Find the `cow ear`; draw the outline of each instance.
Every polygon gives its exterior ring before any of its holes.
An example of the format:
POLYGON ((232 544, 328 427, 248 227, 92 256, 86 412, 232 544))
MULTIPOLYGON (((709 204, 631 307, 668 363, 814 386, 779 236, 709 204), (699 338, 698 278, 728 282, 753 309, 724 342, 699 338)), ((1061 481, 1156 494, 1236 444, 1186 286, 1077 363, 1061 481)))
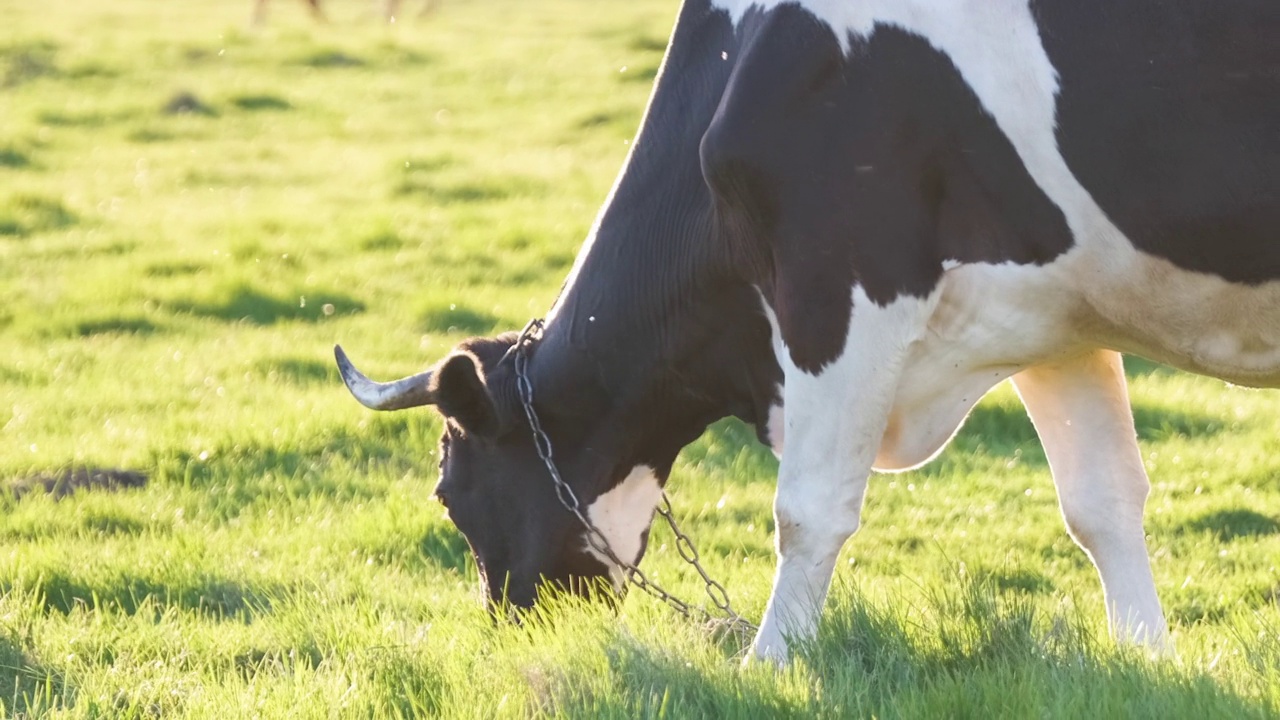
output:
POLYGON ((437 398, 436 405, 443 414, 457 422, 466 432, 487 437, 496 436, 499 428, 498 413, 495 402, 489 391, 481 374, 480 365, 474 356, 466 352, 456 352, 445 359, 433 374, 432 389, 437 398))

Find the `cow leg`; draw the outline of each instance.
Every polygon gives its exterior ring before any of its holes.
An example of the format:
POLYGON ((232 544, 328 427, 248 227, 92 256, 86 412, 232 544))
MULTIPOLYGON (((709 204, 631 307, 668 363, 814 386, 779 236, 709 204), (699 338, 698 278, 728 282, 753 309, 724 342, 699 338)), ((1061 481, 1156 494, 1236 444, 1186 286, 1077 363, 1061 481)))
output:
MULTIPOLYGON (((784 374, 783 404, 785 444, 781 458, 775 503, 776 541, 779 562, 770 599, 753 647, 754 655, 781 663, 788 659, 788 640, 813 638, 840 549, 858 527, 867 479, 885 430, 908 346, 924 330, 926 302, 913 298, 895 301, 887 307, 878 307, 857 292, 842 355, 815 374, 797 367, 787 346, 777 348, 784 374)), ((775 322, 775 337, 789 338, 784 317, 780 333, 775 322)))
POLYGON ((1140 456, 1120 353, 1100 350, 1065 361, 1033 367, 1017 374, 1013 380, 1045 449, 1058 492, 1061 509, 1071 535, 1090 557, 1100 574, 1112 633, 1120 640, 1164 648, 1168 629, 1154 585, 1143 529, 1143 512, 1150 485, 1140 456))

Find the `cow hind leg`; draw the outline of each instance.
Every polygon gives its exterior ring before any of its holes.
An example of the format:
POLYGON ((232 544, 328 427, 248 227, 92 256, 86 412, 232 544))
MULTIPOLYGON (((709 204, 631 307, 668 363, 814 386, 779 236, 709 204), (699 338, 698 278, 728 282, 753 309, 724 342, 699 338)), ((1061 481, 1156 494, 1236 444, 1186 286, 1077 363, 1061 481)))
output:
POLYGON ((1057 489, 1062 512, 1070 533, 1093 561, 1101 578, 1112 634, 1121 640, 1163 649, 1167 642, 1167 626, 1155 588, 1143 531, 1143 512, 1150 484, 1141 461, 1120 354, 1110 351, 1097 351, 1068 360, 1029 368, 1014 376, 1014 383, 1044 446, 1057 489))
MULTIPOLYGON (((784 423, 786 440, 781 459, 775 503, 776 539, 779 562, 770 599, 753 647, 753 656, 781 663, 788 660, 790 641, 813 638, 838 556, 845 541, 858 529, 867 480, 886 426, 907 348, 924 327, 923 300, 907 299, 880 308, 855 291, 853 313, 842 355, 815 374, 798 368, 785 345, 778 343, 778 357, 784 371, 784 423)), ((781 334, 775 321, 775 338, 781 334)), ((784 326, 780 337, 788 337, 784 326)))

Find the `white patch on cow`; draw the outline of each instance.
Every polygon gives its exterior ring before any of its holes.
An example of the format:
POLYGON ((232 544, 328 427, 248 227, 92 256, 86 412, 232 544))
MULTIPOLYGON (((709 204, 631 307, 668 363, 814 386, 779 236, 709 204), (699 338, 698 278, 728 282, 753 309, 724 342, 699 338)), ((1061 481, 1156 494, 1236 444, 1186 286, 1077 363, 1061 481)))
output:
POLYGON ((876 470, 907 470, 926 463, 945 447, 975 403, 992 388, 1021 369, 1085 347, 1073 320, 1079 302, 1057 279, 1060 268, 1011 264, 968 264, 944 272, 925 335, 909 351, 896 392, 890 417, 875 462, 876 470))
POLYGON ((785 436, 785 418, 784 405, 780 402, 769 408, 766 424, 766 430, 769 444, 774 454, 779 458, 783 455, 785 436))
MULTIPOLYGON (((623 561, 634 564, 638 561, 641 551, 643 534, 649 528, 663 491, 654 469, 646 465, 640 465, 635 467, 618 485, 595 499, 588 507, 586 512, 589 519, 604 535, 614 553, 623 561)), ((626 582, 623 569, 614 565, 608 557, 592 548, 589 543, 585 546, 589 552, 609 568, 611 576, 616 586, 620 587, 626 582)))
POLYGON ((797 368, 778 331, 776 316, 766 309, 785 380, 784 399, 786 450, 781 459, 775 508, 779 562, 771 596, 754 647, 755 655, 781 660, 788 655, 787 637, 807 637, 813 634, 842 544, 858 527, 866 483, 892 407, 901 372, 912 347, 926 335, 928 318, 937 299, 900 298, 883 307, 874 304, 860 286, 852 289, 853 310, 841 355, 815 375, 797 368))
MULTIPOLYGON (((785 407, 781 399, 784 397, 785 385, 781 385, 777 388, 776 395, 779 399, 777 403, 770 406, 766 420, 766 431, 769 444, 773 452, 778 458, 782 458, 786 434, 785 427, 785 407)), ((756 290, 760 300, 762 311, 770 324, 771 332, 771 342, 776 357, 780 358, 789 353, 782 340, 776 316, 757 286, 756 290)))

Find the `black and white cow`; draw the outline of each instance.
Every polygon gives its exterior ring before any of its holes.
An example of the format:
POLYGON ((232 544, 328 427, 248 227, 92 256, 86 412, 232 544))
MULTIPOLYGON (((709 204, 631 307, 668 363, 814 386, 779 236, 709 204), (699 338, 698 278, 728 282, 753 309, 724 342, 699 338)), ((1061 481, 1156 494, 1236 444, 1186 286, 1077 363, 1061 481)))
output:
MULTIPOLYGON (((779 566, 754 650, 758 656, 786 659, 789 639, 813 634, 840 548, 857 528, 869 471, 915 468, 942 449, 980 396, 1011 377, 1045 446, 1068 528, 1100 572, 1111 628, 1122 639, 1161 647, 1168 633, 1145 549, 1142 517, 1149 486, 1137 445, 1119 353, 1128 352, 1243 385, 1280 387, 1280 4, 1272 0, 1175 0, 1158 4, 1128 0, 685 0, 640 136, 531 353, 537 407, 565 476, 624 560, 640 560, 656 503, 678 451, 717 419, 731 414, 751 423, 781 457, 775 509, 779 566)), ((372 383, 342 361, 347 382, 360 401, 379 410, 434 403, 447 419, 438 495, 471 545, 491 598, 529 606, 548 583, 568 587, 619 573, 584 543, 582 527, 558 502, 521 413, 506 336, 468 341, 428 372, 389 384, 372 383)))

